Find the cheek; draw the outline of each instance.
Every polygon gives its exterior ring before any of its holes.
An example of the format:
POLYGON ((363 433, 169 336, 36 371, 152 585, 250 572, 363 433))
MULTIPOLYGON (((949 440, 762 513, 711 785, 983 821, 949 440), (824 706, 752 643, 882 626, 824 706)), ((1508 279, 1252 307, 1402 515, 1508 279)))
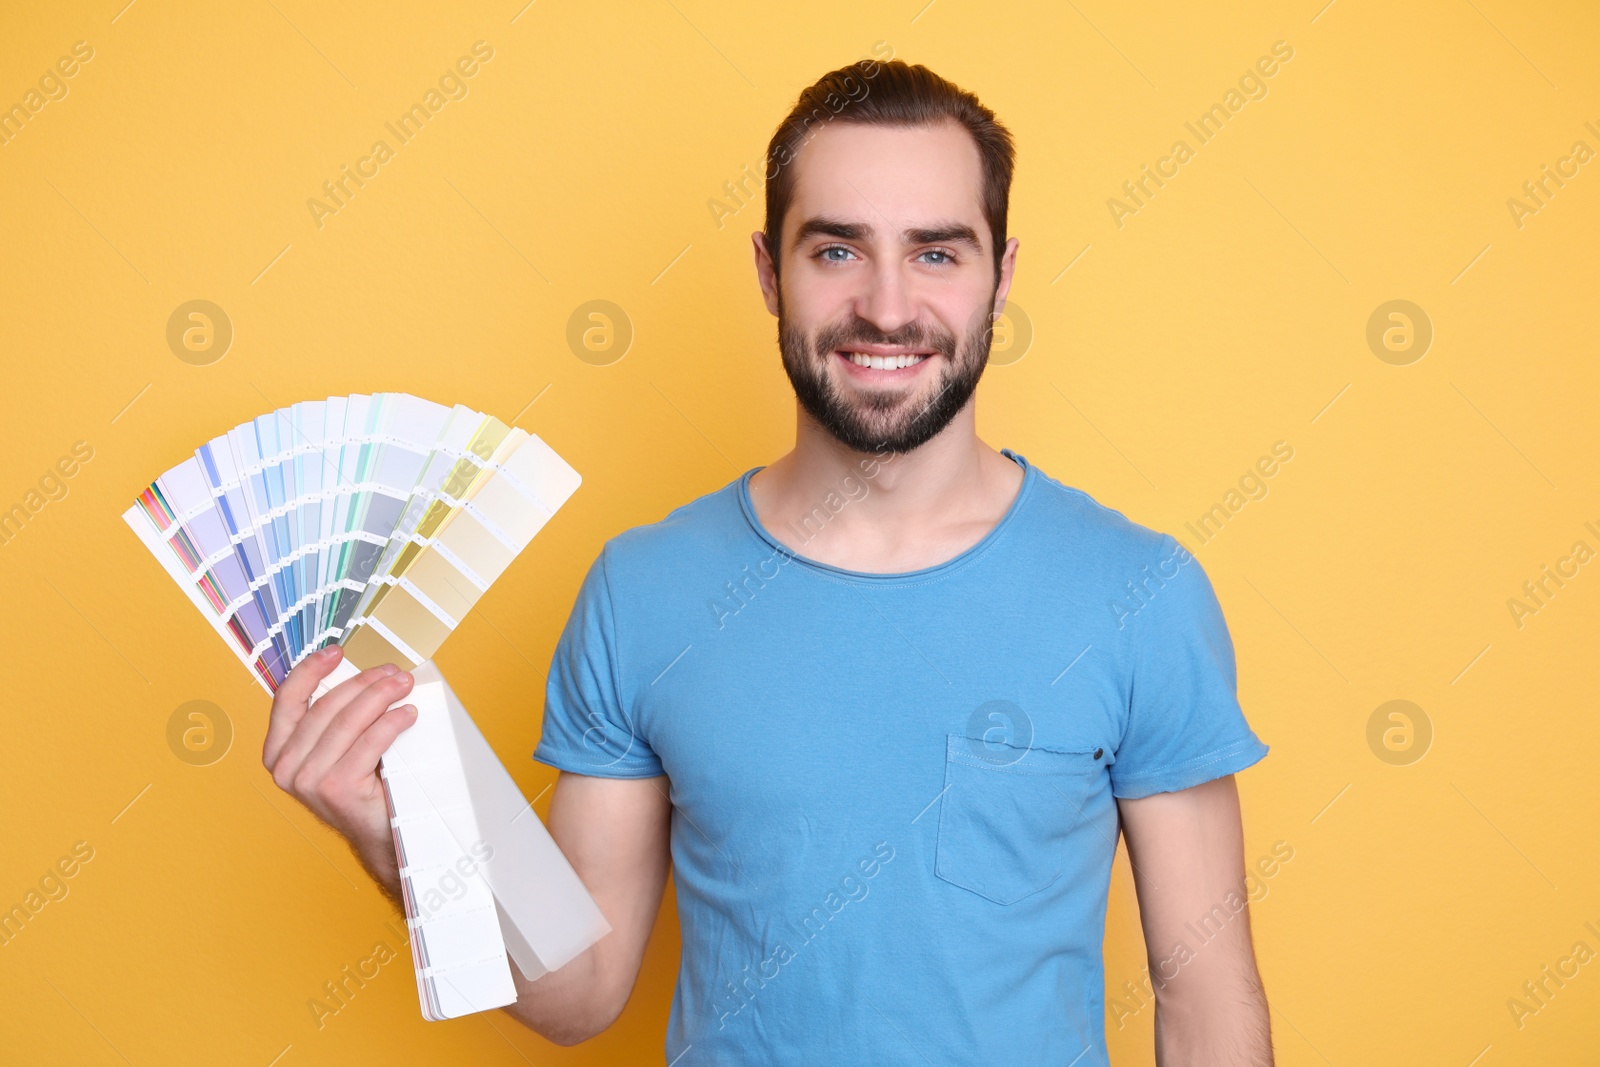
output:
POLYGON ((980 336, 990 327, 994 303, 992 287, 979 283, 975 284, 965 279, 932 286, 924 293, 923 300, 929 317, 954 336, 961 338, 980 336))
POLYGON ((782 311, 782 327, 801 336, 809 348, 830 333, 845 333, 854 319, 857 307, 853 293, 847 291, 835 292, 829 287, 814 287, 802 293, 786 289, 782 311))
POLYGON ((866 293, 867 278, 864 272, 841 269, 802 269, 785 282, 784 309, 792 321, 809 332, 819 325, 848 320, 853 315, 858 302, 866 293))
POLYGON ((991 306, 986 303, 978 307, 964 309, 965 318, 958 321, 952 318, 945 324, 958 343, 958 351, 964 354, 982 353, 991 345, 1003 343, 1003 335, 994 331, 998 329, 991 315, 991 306))

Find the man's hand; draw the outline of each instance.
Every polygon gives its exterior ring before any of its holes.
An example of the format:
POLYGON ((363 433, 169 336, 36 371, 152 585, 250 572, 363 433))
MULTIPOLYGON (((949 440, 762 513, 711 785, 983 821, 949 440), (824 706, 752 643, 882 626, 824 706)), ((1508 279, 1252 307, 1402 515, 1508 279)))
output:
MULTIPOLYGON (((513 968, 519 999, 505 1011, 551 1041, 570 1046, 603 1031, 620 1015, 632 991, 661 901, 670 864, 670 803, 666 778, 612 779, 562 772, 554 788, 547 821, 550 833, 613 927, 612 932, 559 969, 531 983, 513 968)), ((393 740, 416 720, 412 704, 386 710, 412 690, 412 676, 389 665, 362 672, 312 702, 312 694, 340 661, 340 649, 332 647, 310 655, 289 674, 275 695, 262 758, 275 782, 348 840, 366 869, 398 904, 401 900, 400 878, 378 764, 393 740)))
POLYGON ((416 720, 416 708, 410 704, 388 710, 411 690, 413 677, 390 664, 369 670, 337 685, 312 704, 311 698, 318 685, 338 664, 343 652, 335 645, 309 655, 289 673, 274 696, 263 752, 263 762, 277 784, 348 840, 365 867, 393 899, 400 900, 400 882, 382 784, 377 769, 381 757, 397 736, 416 720))

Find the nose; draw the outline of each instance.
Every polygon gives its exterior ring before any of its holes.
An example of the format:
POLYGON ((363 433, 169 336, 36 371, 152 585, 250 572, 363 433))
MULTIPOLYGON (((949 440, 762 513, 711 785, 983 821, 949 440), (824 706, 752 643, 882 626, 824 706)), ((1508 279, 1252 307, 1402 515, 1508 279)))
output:
POLYGON ((855 309, 858 316, 872 323, 887 336, 893 334, 915 318, 915 309, 910 287, 902 273, 901 265, 892 259, 882 259, 875 264, 864 291, 858 295, 855 309))

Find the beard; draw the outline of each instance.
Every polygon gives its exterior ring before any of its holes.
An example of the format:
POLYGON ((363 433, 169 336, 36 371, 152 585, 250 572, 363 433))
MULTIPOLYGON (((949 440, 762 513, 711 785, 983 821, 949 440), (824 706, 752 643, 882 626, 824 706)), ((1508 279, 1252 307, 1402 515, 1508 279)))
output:
POLYGON ((904 454, 918 448, 942 431, 971 399, 987 362, 993 336, 993 301, 978 312, 964 338, 958 339, 948 330, 916 320, 887 335, 859 316, 820 327, 812 340, 785 318, 781 293, 778 302, 778 338, 783 365, 802 408, 835 439, 854 452, 904 454), (921 391, 878 389, 862 393, 852 400, 843 396, 830 368, 835 351, 853 342, 934 350, 944 358, 938 380, 921 391))

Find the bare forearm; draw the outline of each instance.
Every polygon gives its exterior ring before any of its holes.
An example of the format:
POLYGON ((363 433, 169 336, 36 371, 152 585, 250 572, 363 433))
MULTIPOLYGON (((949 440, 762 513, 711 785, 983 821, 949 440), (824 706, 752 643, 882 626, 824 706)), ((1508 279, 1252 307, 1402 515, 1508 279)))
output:
MULTIPOLYGON (((512 963, 512 973, 519 1000, 504 1011, 555 1044, 574 1045, 598 1034, 615 1021, 627 999, 628 988, 621 988, 624 974, 632 974, 636 968, 627 969, 625 960, 613 959, 618 942, 606 937, 559 969, 529 982, 512 963)), ((351 842, 352 851, 382 891, 403 911, 403 898, 396 854, 391 839, 351 842)))
POLYGON ((562 773, 555 787, 548 818, 549 832, 585 881, 586 887, 614 929, 564 966, 529 983, 514 971, 519 1000, 505 1012, 548 1040, 563 1045, 577 1044, 605 1030, 621 1015, 634 986, 662 899, 670 863, 668 848, 670 809, 665 779, 607 780, 562 773))
POLYGON ((617 966, 604 950, 605 938, 562 967, 530 983, 512 966, 518 994, 518 1002, 503 1009, 506 1013, 551 1042, 566 1046, 574 1045, 593 1037, 608 1028, 621 1013, 631 989, 631 981, 622 988, 617 966))
POLYGON ((1217 982, 1192 981, 1182 991, 1171 986, 1157 992, 1155 1022, 1155 1056, 1158 1067, 1274 1067, 1268 1003, 1258 977, 1252 973, 1217 982))

